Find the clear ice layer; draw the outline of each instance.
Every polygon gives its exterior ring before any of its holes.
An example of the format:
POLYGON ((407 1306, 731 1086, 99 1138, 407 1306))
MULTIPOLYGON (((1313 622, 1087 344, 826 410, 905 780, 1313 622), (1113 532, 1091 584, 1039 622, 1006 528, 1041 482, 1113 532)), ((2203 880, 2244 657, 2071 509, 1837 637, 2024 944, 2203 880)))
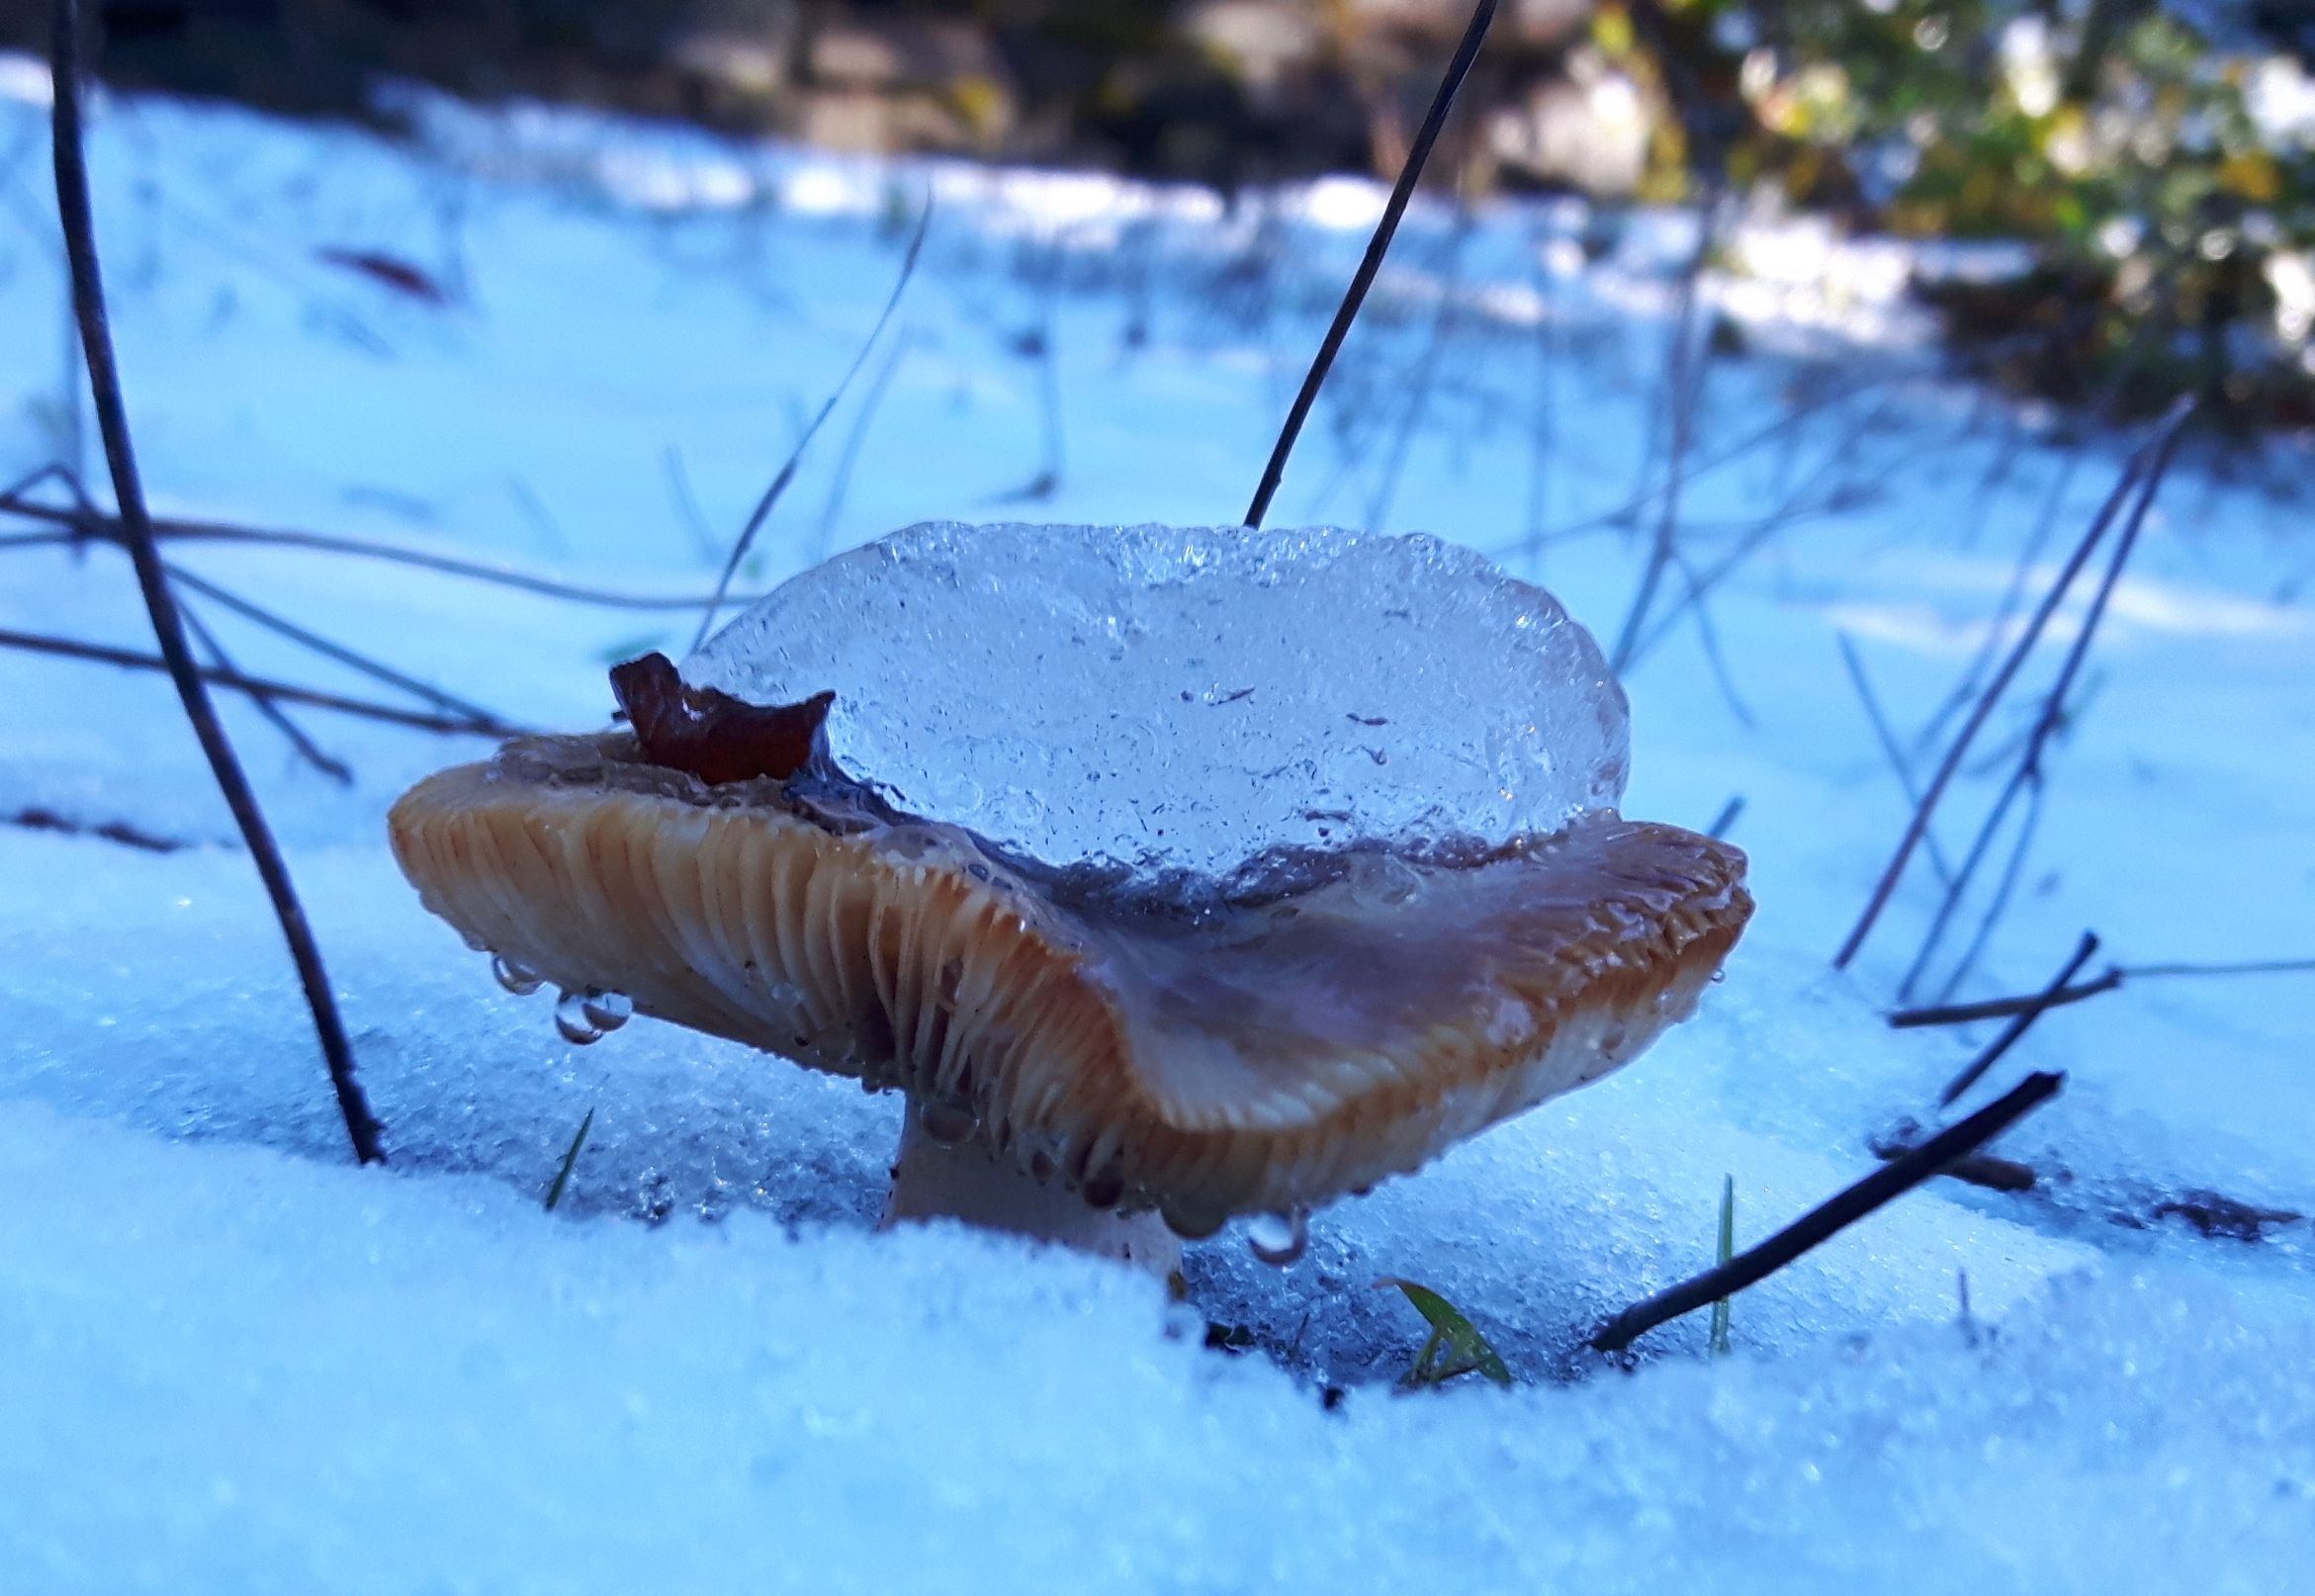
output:
POLYGON ((684 665, 685 677, 758 703, 785 702, 834 688, 830 738, 839 762, 903 805, 1059 866, 1085 862, 1220 877, 1276 850, 1505 841, 1558 830, 1578 813, 1617 804, 1627 773, 1627 704, 1592 638, 1551 594, 1436 538, 1344 532, 927 523, 897 533, 803 573, 727 626, 684 665))

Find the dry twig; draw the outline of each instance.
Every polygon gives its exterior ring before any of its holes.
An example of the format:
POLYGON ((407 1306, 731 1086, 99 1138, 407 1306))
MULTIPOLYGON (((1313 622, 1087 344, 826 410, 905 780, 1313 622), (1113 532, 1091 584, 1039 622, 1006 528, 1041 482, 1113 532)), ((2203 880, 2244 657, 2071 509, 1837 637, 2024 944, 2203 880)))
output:
POLYGON ((1949 1107, 2010 1049, 2051 1006, 2054 996, 2062 991, 2100 946, 2096 935, 2086 931, 2069 961, 2044 990, 2041 1000, 2022 1009, 2001 1034, 1948 1083, 1939 1096, 1940 1108, 1949 1107))
MULTIPOLYGON (((201 682, 249 695, 254 699, 303 704, 420 731, 449 735, 469 735, 500 739, 532 734, 527 729, 494 720, 478 721, 381 704, 228 669, 196 665, 195 674, 201 682)), ((170 662, 162 656, 71 639, 0 628, 0 647, 141 670, 171 672, 170 662)))
MULTIPOLYGON (((384 562, 491 584, 544 597, 604 608, 646 611, 696 610, 706 607, 712 595, 640 595, 561 581, 502 567, 375 540, 290 529, 251 527, 214 521, 147 517, 156 540, 230 543, 296 549, 384 562)), ((127 543, 119 519, 92 508, 66 508, 30 501, 15 493, 0 495, 0 512, 66 529, 57 531, 0 534, 0 549, 82 545, 92 540, 127 543)), ((761 595, 725 595, 730 602, 751 603, 761 595)))
POLYGON ((81 109, 79 11, 77 0, 54 0, 51 43, 52 126, 56 193, 85 363, 126 540, 167 670, 262 878, 300 977, 349 1138, 360 1162, 384 1161, 379 1125, 368 1107, 318 947, 266 820, 212 704, 158 552, 138 477, 107 316, 85 160, 81 109))
POLYGON ((1260 528, 1282 482, 1287 462, 1339 351, 1373 284, 1455 99, 1481 46, 1498 8, 1497 0, 1479 0, 1416 135, 1362 259, 1288 414, 1243 521, 1248 528, 1260 528))
POLYGON ((2103 537, 2142 482, 2158 480, 2190 408, 2181 404, 2160 425, 2151 439, 2134 453, 2120 480, 2040 603, 2019 639, 1983 693, 1928 783, 1907 829, 1859 918, 1833 958, 1834 968, 1845 968, 1854 958, 1888 903, 1914 850, 1924 837, 1938 803, 2000 698, 2022 665, 2103 537))
POLYGON ((695 651, 706 639, 730 586, 757 534, 793 479, 808 447, 858 374, 898 307, 916 270, 933 218, 934 206, 929 194, 916 229, 906 249, 900 273, 869 333, 836 387, 831 392, 757 503, 729 553, 691 644, 695 651))
POLYGON ((1600 1352, 1620 1352, 1647 1330, 1752 1286, 1854 1223, 1970 1155, 2061 1091, 2066 1077, 2056 1073, 2036 1073, 1992 1104, 1892 1160, 1755 1247, 1622 1311, 1595 1333, 1589 1344, 1600 1352))

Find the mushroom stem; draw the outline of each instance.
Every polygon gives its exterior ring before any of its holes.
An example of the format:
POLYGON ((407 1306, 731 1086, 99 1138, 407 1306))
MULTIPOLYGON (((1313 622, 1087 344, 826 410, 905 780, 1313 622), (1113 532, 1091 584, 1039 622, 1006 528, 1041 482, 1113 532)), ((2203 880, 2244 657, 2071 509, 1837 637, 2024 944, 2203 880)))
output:
POLYGON ((1095 1209, 1059 1180, 1044 1182, 994 1157, 971 1140, 948 1146, 926 1133, 913 1101, 906 1115, 880 1226, 887 1228, 902 1222, 950 1217, 984 1228, 1015 1233, 1141 1266, 1164 1277, 1179 1269, 1182 1246, 1154 1210, 1124 1214, 1095 1209))

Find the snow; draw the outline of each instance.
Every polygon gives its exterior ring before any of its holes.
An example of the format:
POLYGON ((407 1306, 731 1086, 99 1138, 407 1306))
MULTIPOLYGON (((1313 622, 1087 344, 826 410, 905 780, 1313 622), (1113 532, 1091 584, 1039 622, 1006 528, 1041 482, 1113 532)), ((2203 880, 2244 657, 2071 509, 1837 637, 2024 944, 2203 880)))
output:
MULTIPOLYGON (((0 665, 0 816, 36 807, 195 843, 171 853, 1 827, 0 1588, 13 1591, 1230 1590, 2244 1590, 2294 1588, 2315 1550, 2315 1413, 2306 1227, 2229 1243, 2152 1210, 2195 1188, 2303 1212, 2315 1191, 2304 976, 2147 980, 2047 1018, 2001 1069, 2068 1068, 2067 1094, 2002 1143, 2052 1177, 2023 1197, 1942 1184, 1911 1196, 1734 1302, 1735 1358, 1710 1360, 1694 1319, 1655 1332, 1628 1374, 1579 1350, 1598 1318, 1707 1261, 1725 1173, 1747 1243, 1871 1167, 1867 1139, 1925 1106, 1985 1033, 1892 1032, 1882 1022, 1934 900, 1917 870, 1849 975, 1826 970, 1908 813, 1839 660, 1844 631, 1905 736, 2046 577, 2119 469, 2120 439, 2070 452, 2058 421, 1946 386, 1899 321, 1800 313, 1806 273, 1782 267, 1763 296, 1706 285, 1763 354, 1715 357, 1681 491, 1681 545, 1711 599, 1645 637, 1631 692, 1631 814, 1702 827, 1735 796, 1760 913, 1699 1014, 1631 1068, 1315 1219, 1308 1256, 1277 1271, 1229 1234, 1191 1250, 1187 1306, 1127 1272, 955 1229, 871 1230, 898 1120, 888 1101, 647 1020, 580 1050, 416 905, 383 848, 383 809, 409 780, 489 745, 295 711, 353 782, 318 773, 243 703, 226 707, 325 948, 394 1164, 353 1169, 274 928, 163 681, 12 651, 0 665), (1489 1334, 1523 1383, 1392 1395, 1423 1328, 1382 1275, 1434 1286, 1489 1334), (556 1212, 541 1197, 588 1109, 593 1128, 556 1212), (1203 1348, 1204 1321, 1251 1332, 1242 1357, 1203 1348)), ((1208 526, 1240 508, 1361 238, 1350 186, 1241 201, 1092 179, 844 161, 570 113, 423 111, 414 143, 148 99, 105 102, 92 152, 117 333, 149 490, 164 512, 360 536, 645 596, 704 592, 726 543, 876 319, 925 192, 940 196, 923 265, 889 336, 768 524, 750 592, 898 526, 1030 514, 1081 524, 1208 526), (443 310, 318 259, 322 248, 386 250, 454 293, 443 310)), ((2125 963, 2304 956, 2315 907, 2304 454, 2288 444, 2174 477, 2100 630, 2016 899, 1959 991, 1977 997, 2044 982, 2086 925, 2125 963)), ((1426 528, 1497 557, 1611 636, 1633 593, 1656 513, 1616 514, 1661 474, 1665 313, 1693 239, 1676 217, 1604 224, 1562 205, 1416 211, 1289 474, 1273 524, 1426 528)), ((605 609, 372 560, 246 545, 177 544, 185 568, 527 726, 602 725, 612 660, 687 644, 694 611, 605 609)), ((92 447, 69 405, 37 75, 6 65, 0 163, 0 477, 92 447)), ((133 584, 116 554, 0 544, 0 627, 148 647, 133 584)), ((394 693, 212 607, 202 611, 242 668, 366 697, 394 693)), ((1972 762, 1940 840, 1958 852, 2000 773, 1972 762)), ((1989 729, 1995 754, 2028 722, 2021 696, 1989 729)))
POLYGON ((0 1314, 15 1355, 0 1370, 10 1415, 45 1444, 0 1453, 0 1532, 24 1590, 401 1591, 1066 1589, 1094 1592, 1399 1587, 1659 1589, 1684 1570, 1755 1566, 1784 1551, 1777 1590, 1849 1589, 1904 1555, 1922 1591, 2045 1588, 2265 1589, 2291 1579, 2314 1488, 2306 1417, 2277 1417, 2258 1372, 2303 1364, 2312 1347, 2303 1321, 2235 1312, 2200 1284, 2155 1273, 2066 1291, 2017 1333, 1935 1325, 1798 1362, 1677 1366, 1572 1390, 1475 1388, 1416 1402, 1355 1391, 1335 1414, 1259 1364, 1202 1352, 1147 1282, 1088 1261, 1040 1257, 962 1233, 782 1235, 761 1222, 707 1228, 544 1224, 524 1197, 488 1181, 385 1180, 247 1148, 184 1146, 35 1110, 0 1121, 0 1152, 32 1197, 0 1215, 17 1279, 0 1314), (2223 1544, 2230 1567, 2271 1582, 2209 1576, 2208 1553, 2223 1544), (90 1418, 127 1409, 134 1429, 92 1428, 90 1418), (334 1214, 332 1244, 315 1248, 314 1215, 334 1214))
POLYGON ((1060 867, 1091 861, 1226 878, 1267 852, 1364 842, 1410 846, 1551 835, 1580 813, 1616 805, 1628 763, 1624 699, 1590 636, 1549 595, 1460 548, 1429 538, 1327 531, 946 524, 910 527, 812 569, 729 624, 685 664, 686 677, 757 704, 791 704, 833 687, 830 746, 849 773, 891 791, 903 805, 1060 867))

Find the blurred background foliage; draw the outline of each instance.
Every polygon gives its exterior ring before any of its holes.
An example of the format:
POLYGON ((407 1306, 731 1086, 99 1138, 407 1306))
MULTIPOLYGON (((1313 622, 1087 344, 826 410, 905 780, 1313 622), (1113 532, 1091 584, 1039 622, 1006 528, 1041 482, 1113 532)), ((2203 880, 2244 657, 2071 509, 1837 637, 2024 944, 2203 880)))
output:
POLYGON ((1681 72, 1728 135, 1661 176, 1667 191, 1713 179, 1739 193, 1845 214, 1855 224, 1922 238, 2008 239, 2025 249, 2018 270, 1949 276, 1922 285, 1960 341, 1984 345, 2009 382, 2119 415, 2144 415, 2189 390, 2234 424, 2306 426, 2315 417, 2309 338, 2315 308, 2315 84, 2305 68, 2315 38, 2315 6, 2161 5, 2152 0, 1693 0, 1664 6, 1656 59, 1686 59, 1667 79, 1677 98, 1681 72))
MULTIPOLYGON (((2005 251, 1924 250, 1919 291, 1943 311, 1954 338, 2012 386, 2117 416, 2141 415, 2188 390, 2240 428, 2315 425, 2315 0, 1505 0, 1488 52, 1466 94, 1454 153, 1434 170, 1468 194, 1521 188, 1579 192, 1605 203, 1709 204, 1743 215, 1822 213, 1848 228, 1933 240, 2003 240, 2005 251)), ((103 0, 104 58, 116 81, 233 99, 298 114, 368 116, 378 78, 416 78, 480 100, 534 96, 684 118, 737 133, 771 133, 844 149, 929 151, 1100 166, 1225 189, 1325 171, 1394 169, 1469 0, 103 0)), ((0 41, 39 48, 46 0, 0 0, 0 41)))

